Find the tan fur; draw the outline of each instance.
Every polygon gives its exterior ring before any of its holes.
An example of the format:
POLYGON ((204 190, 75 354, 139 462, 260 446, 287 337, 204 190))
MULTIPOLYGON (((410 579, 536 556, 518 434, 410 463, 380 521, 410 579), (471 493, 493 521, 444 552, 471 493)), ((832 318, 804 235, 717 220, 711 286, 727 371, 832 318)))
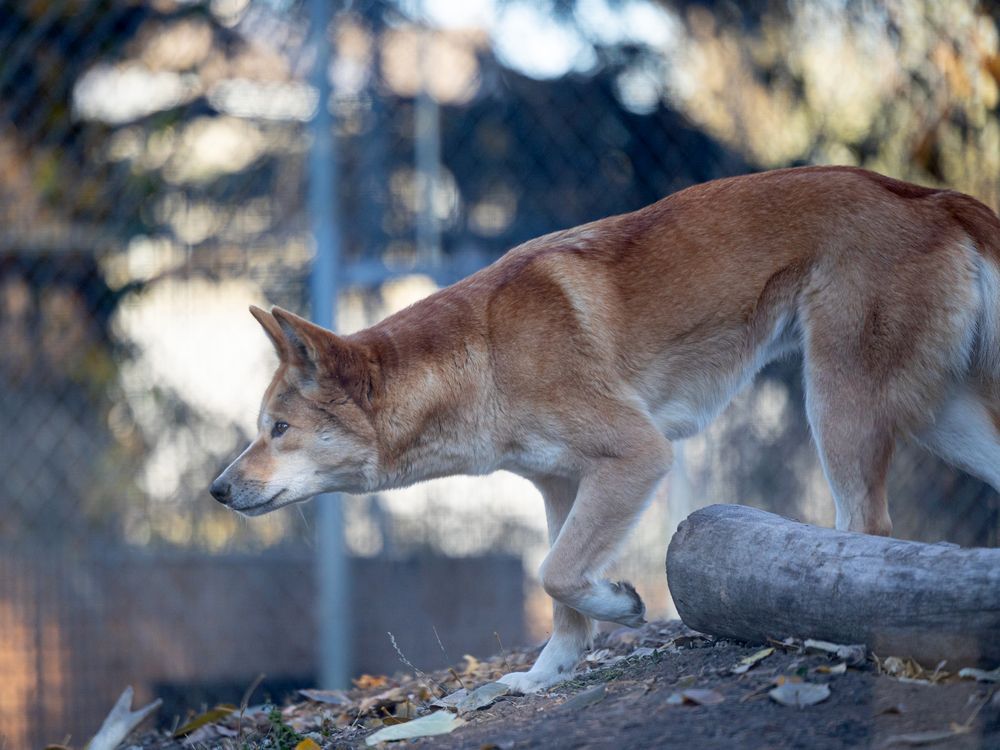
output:
POLYGON ((545 498, 552 548, 541 569, 542 583, 556 601, 555 633, 532 671, 505 677, 516 690, 539 690, 571 670, 590 637, 592 618, 634 625, 642 621, 643 605, 631 587, 602 580, 599 576, 671 463, 670 441, 698 433, 765 363, 791 350, 804 350, 807 412, 837 504, 838 528, 890 534, 884 482, 896 437, 908 435, 995 485, 1000 484, 1000 299, 1000 221, 987 207, 960 193, 919 187, 853 168, 818 167, 782 170, 706 183, 674 194, 647 208, 534 240, 512 250, 493 265, 360 333, 338 337, 282 310, 252 310, 280 354, 281 364, 263 402, 258 439, 213 485, 213 493, 244 513, 258 513, 326 491, 367 492, 450 474, 483 474, 505 468, 534 480, 545 498), (280 438, 270 433, 278 420, 291 425, 280 438))

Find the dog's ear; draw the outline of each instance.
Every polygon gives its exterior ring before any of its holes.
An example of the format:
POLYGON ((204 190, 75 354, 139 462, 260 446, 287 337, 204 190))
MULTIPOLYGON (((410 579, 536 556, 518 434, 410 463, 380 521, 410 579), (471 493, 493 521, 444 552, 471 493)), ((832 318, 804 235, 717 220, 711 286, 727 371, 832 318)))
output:
POLYGON ((365 346, 341 337, 294 314, 274 306, 272 314, 278 325, 286 350, 283 360, 296 367, 305 381, 318 384, 317 376, 321 373, 334 379, 354 401, 364 408, 372 406, 379 391, 379 368, 374 352, 365 346))
POLYGON ((249 310, 252 315, 258 322, 271 342, 280 360, 285 361, 287 357, 288 344, 277 321, 271 314, 260 308, 250 304, 249 310))
POLYGON ((340 341, 335 334, 301 317, 279 307, 273 307, 271 313, 276 323, 284 345, 284 354, 283 361, 296 366, 308 372, 312 372, 317 368, 323 366, 330 357, 334 355, 340 341))

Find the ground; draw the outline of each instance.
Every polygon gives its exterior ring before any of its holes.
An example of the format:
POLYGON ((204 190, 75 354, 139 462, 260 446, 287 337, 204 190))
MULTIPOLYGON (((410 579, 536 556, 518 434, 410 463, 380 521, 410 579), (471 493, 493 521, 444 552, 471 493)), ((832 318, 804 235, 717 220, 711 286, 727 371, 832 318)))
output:
MULTIPOLYGON (((801 644, 779 645, 769 654, 761 646, 702 637, 677 622, 653 622, 638 630, 622 629, 602 636, 574 678, 542 694, 523 697, 503 695, 486 707, 461 713, 464 723, 445 735, 388 743, 382 747, 511 749, 518 748, 743 748, 779 748, 840 749, 930 746, 949 749, 1000 748, 1000 690, 996 683, 957 678, 945 665, 930 673, 903 658, 866 657, 850 666, 834 655, 803 648, 801 644), (803 683, 827 684, 830 696, 817 704, 799 707, 778 704, 768 693, 776 684, 797 685, 803 683), (739 675, 732 671, 753 654, 759 659, 739 675)), ((424 716, 436 698, 464 687, 469 690, 491 681, 510 668, 525 669, 537 654, 536 649, 508 651, 483 662, 469 657, 453 670, 405 675, 394 678, 364 676, 355 691, 311 694, 314 698, 282 708, 254 707, 198 729, 181 740, 164 733, 150 733, 132 743, 143 750, 176 750, 180 748, 292 748, 308 737, 317 744, 301 744, 300 748, 356 748, 386 723, 406 724, 391 717, 424 716)))

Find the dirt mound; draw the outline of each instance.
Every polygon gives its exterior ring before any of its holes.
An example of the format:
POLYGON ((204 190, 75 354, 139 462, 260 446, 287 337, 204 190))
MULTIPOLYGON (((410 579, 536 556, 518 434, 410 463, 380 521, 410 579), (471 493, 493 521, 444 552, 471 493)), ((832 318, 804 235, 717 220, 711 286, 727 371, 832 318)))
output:
POLYGON ((760 647, 704 637, 675 622, 653 622, 638 630, 621 629, 601 636, 572 679, 536 696, 512 696, 493 686, 477 691, 507 671, 528 668, 539 649, 509 651, 482 661, 469 656, 452 670, 389 677, 364 675, 350 691, 304 691, 304 701, 280 708, 264 705, 227 711, 175 737, 163 732, 147 734, 133 745, 144 750, 174 750, 181 747, 266 748, 364 747, 389 726, 396 731, 432 731, 431 723, 444 734, 399 743, 405 747, 474 748, 797 748, 852 749, 936 745, 949 748, 1000 748, 1000 693, 995 682, 961 679, 944 665, 930 672, 900 656, 886 658, 837 655, 796 643, 760 647))

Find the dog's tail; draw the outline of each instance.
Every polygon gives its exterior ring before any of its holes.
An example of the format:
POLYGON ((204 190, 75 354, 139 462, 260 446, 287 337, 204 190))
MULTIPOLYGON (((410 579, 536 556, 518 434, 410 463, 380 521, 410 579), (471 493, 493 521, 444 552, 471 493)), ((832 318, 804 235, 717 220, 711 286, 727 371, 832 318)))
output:
POLYGON ((1000 381, 1000 217, 986 205, 971 197, 957 192, 946 191, 936 196, 939 201, 961 227, 975 246, 977 253, 978 288, 980 303, 972 365, 990 381, 1000 381))

